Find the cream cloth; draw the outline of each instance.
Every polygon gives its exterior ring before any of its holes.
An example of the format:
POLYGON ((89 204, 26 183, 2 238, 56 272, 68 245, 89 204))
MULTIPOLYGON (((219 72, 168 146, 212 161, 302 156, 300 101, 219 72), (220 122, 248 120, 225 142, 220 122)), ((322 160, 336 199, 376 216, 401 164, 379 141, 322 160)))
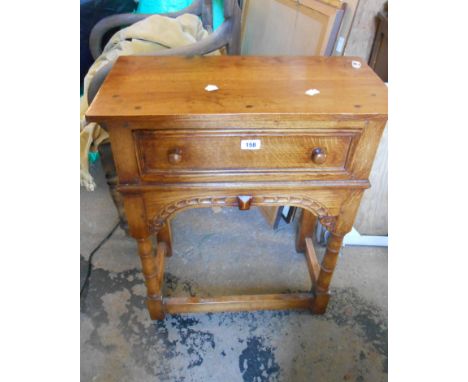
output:
POLYGON ((144 53, 154 53, 164 49, 179 47, 195 43, 208 36, 208 32, 203 27, 201 21, 197 16, 190 14, 185 14, 176 18, 172 18, 156 15, 151 16, 117 32, 109 41, 101 54, 90 68, 84 80, 84 91, 80 101, 80 184, 90 191, 94 190, 96 184, 89 172, 88 154, 90 150, 96 151, 99 145, 108 138, 108 133, 96 123, 86 123, 84 115, 88 107, 87 94, 89 86, 95 74, 105 65, 110 62, 114 62, 120 55, 138 55, 144 53))

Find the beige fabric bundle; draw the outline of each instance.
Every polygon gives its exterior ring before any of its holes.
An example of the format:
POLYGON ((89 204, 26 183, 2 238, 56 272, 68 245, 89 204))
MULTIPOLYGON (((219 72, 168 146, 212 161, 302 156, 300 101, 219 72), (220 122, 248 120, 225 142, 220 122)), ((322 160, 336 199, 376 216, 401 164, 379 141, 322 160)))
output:
POLYGON ((86 123, 84 115, 88 107, 86 94, 93 77, 105 64, 116 60, 119 55, 134 55, 154 53, 164 49, 168 49, 187 45, 197 42, 208 36, 208 32, 204 29, 200 20, 197 16, 190 14, 185 14, 176 18, 172 18, 154 15, 121 30, 112 37, 105 47, 102 53, 90 68, 84 80, 84 91, 80 101, 80 184, 90 191, 94 190, 96 184, 89 172, 88 157, 89 150, 95 151, 101 143, 108 138, 108 133, 95 123, 86 123))

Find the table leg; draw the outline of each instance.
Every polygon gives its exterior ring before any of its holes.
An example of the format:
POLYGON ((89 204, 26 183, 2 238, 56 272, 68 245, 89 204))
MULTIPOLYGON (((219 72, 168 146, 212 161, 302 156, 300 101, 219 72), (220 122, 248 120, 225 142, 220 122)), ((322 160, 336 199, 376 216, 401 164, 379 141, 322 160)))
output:
POLYGON ((296 237, 296 250, 298 253, 302 253, 306 250, 305 237, 312 237, 315 230, 316 225, 317 221, 317 217, 309 210, 303 209, 298 226, 296 237))
POLYGON ((129 227, 131 236, 137 241, 138 251, 147 290, 147 305, 151 319, 155 320, 164 318, 164 314, 162 294, 162 286, 164 274, 164 261, 167 249, 167 244, 163 241, 159 242, 156 249, 156 255, 154 255, 154 249, 151 235, 147 222, 143 197, 137 194, 124 196, 124 204, 126 215, 128 219, 129 227))
POLYGON ((150 237, 137 240, 139 256, 141 261, 143 274, 145 279, 145 283, 147 288, 147 304, 150 314, 152 320, 158 319, 160 320, 164 319, 164 315, 161 288, 163 280, 164 268, 164 261, 166 246, 164 242, 158 244, 156 256, 153 256, 153 245, 150 237))
POLYGON ((329 288, 330 284, 345 234, 349 232, 352 228, 362 195, 363 191, 357 190, 350 193, 349 197, 341 207, 340 215, 336 218, 336 224, 330 232, 326 251, 321 263, 320 270, 317 280, 313 287, 314 299, 311 309, 313 313, 320 314, 325 313, 330 297, 329 288))
POLYGON ((322 261, 318 278, 313 288, 315 297, 312 307, 313 313, 320 314, 325 313, 330 296, 329 289, 330 284, 337 261, 339 253, 341 248, 344 235, 339 235, 331 231, 326 251, 322 261))

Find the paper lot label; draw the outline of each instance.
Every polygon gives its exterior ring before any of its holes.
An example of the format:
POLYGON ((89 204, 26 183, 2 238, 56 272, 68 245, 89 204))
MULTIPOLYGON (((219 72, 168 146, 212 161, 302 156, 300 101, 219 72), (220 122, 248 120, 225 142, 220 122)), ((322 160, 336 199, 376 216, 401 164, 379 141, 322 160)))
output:
POLYGON ((257 139, 252 139, 254 140, 241 140, 241 149, 244 150, 257 150, 261 148, 261 140, 257 139))

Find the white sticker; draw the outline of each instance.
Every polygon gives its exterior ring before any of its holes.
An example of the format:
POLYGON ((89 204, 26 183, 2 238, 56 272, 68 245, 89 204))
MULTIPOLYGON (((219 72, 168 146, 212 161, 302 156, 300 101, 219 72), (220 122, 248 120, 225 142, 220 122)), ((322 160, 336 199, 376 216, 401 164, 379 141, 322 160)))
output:
POLYGON ((206 86, 205 89, 205 90, 209 92, 218 90, 219 89, 216 85, 210 84, 206 86))
POLYGON ((261 148, 261 140, 257 139, 253 139, 255 140, 241 140, 241 149, 244 150, 257 150, 261 148))
POLYGON ((317 89, 309 89, 304 93, 309 96, 313 96, 320 93, 321 92, 317 89))

